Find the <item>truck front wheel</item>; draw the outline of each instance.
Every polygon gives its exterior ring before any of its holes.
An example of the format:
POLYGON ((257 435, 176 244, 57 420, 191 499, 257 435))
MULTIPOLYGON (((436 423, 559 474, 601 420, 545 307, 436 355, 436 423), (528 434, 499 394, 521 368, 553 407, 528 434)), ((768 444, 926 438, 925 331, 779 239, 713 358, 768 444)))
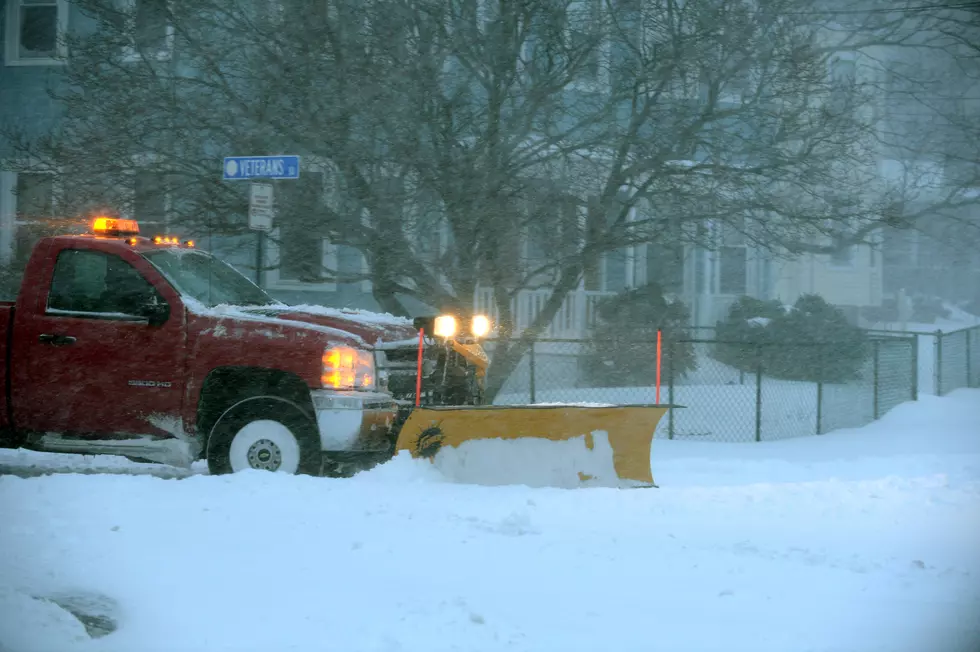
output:
POLYGON ((318 474, 321 463, 320 443, 316 424, 300 408, 286 400, 270 397, 262 397, 244 400, 228 408, 219 418, 210 432, 207 449, 207 460, 210 474, 217 475, 252 469, 266 470, 294 474, 318 474))

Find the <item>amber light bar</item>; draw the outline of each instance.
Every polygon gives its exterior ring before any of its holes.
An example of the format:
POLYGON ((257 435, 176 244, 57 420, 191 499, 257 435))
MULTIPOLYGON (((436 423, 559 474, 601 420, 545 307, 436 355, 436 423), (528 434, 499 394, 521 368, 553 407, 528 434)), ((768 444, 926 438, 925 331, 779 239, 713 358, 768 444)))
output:
POLYGON ((101 235, 124 236, 131 236, 139 234, 139 226, 136 220, 110 218, 106 217, 98 217, 94 220, 92 228, 93 232, 101 235))

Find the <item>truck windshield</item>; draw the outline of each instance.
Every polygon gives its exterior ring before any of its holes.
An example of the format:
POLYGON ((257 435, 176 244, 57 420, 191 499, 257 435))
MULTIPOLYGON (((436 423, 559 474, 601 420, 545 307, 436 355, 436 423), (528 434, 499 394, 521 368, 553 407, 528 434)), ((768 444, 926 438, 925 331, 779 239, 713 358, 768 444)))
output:
POLYGON ((160 249, 142 255, 161 271, 180 293, 189 296, 210 307, 224 304, 240 306, 257 305, 269 305, 277 302, 228 264, 204 252, 196 251, 160 249))

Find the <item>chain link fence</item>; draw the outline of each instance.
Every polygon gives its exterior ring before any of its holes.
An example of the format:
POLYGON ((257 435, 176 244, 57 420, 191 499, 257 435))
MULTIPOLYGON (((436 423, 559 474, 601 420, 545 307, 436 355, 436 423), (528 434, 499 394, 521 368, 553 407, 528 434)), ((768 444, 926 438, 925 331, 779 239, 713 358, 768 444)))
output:
MULTIPOLYGON (((871 337, 843 378, 839 369, 824 368, 836 343, 808 343, 749 345, 694 337, 677 338, 663 344, 662 355, 660 402, 684 407, 669 411, 658 427, 657 437, 702 441, 737 442, 768 441, 823 433, 840 428, 858 427, 875 420, 900 403, 917 398, 917 344, 915 336, 871 337), (733 365, 731 352, 737 348, 741 357, 733 365)), ((544 340, 535 341, 495 398, 494 404, 559 403, 649 404, 656 403, 656 341, 544 340)), ((497 344, 492 341, 485 346, 492 360, 497 344)))
POLYGON ((936 394, 941 396, 956 389, 980 387, 980 326, 945 333, 940 331, 935 334, 935 382, 936 394))

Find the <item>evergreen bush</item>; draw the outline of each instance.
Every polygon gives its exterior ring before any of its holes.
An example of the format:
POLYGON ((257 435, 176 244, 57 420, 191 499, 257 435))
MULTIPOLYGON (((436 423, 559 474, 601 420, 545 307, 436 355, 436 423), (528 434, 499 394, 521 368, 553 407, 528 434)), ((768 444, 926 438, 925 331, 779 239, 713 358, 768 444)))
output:
POLYGON ((724 363, 747 372, 755 372, 760 364, 766 376, 788 380, 842 382, 854 379, 859 375, 866 359, 868 342, 866 334, 848 321, 843 312, 817 295, 802 295, 788 311, 776 301, 764 301, 743 297, 733 305, 727 317, 717 325, 717 339, 721 342, 714 348, 714 357, 724 363))
POLYGON ((585 384, 596 387, 612 387, 653 386, 656 382, 656 345, 658 328, 662 331, 662 384, 666 384, 668 369, 678 378, 697 368, 694 346, 691 342, 679 341, 687 337, 686 327, 690 317, 686 306, 680 301, 666 299, 658 284, 651 284, 599 301, 597 307, 596 324, 579 362, 580 380, 585 384))

